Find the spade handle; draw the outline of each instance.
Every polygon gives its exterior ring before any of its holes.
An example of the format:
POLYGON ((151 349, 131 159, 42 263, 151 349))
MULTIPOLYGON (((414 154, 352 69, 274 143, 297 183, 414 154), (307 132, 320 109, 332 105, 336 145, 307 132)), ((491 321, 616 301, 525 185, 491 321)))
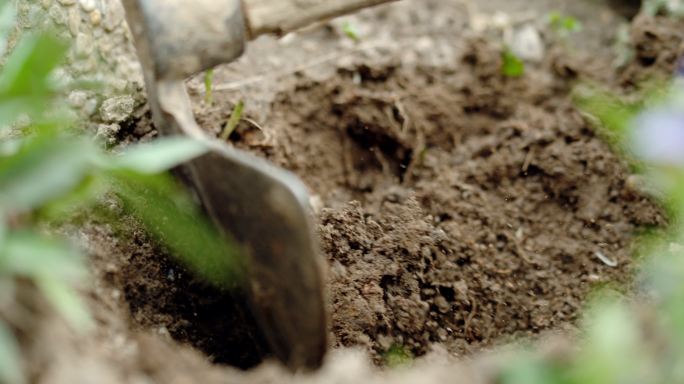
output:
POLYGON ((242 0, 250 37, 255 38, 264 34, 271 34, 282 35, 316 22, 325 20, 357 11, 361 9, 397 0, 242 0))

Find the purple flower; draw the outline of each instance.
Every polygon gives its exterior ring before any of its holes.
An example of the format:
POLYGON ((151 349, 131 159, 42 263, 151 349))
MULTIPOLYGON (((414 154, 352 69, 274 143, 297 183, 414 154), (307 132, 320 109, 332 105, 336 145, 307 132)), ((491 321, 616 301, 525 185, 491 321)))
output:
POLYGON ((630 146, 634 153, 642 159, 655 165, 684 167, 684 111, 672 108, 659 108, 642 112, 632 123, 631 138, 630 146))
POLYGON ((679 58, 675 67, 675 77, 680 78, 684 77, 684 56, 683 56, 679 58))

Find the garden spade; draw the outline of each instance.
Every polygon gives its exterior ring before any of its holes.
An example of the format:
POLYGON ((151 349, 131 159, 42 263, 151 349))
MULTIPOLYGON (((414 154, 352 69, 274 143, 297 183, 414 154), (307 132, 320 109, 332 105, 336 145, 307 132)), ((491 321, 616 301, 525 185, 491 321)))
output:
POLYGON ((237 240, 243 247, 247 256, 247 279, 250 304, 258 325, 277 357, 293 370, 318 368, 327 350, 327 314, 324 297, 323 262, 316 245, 307 189, 294 175, 267 162, 206 135, 195 122, 184 79, 222 63, 230 62, 242 54, 247 41, 263 34, 283 34, 313 22, 393 0, 123 0, 127 18, 143 68, 148 98, 155 125, 162 135, 187 135, 203 142, 211 149, 210 153, 183 166, 181 176, 218 229, 237 240))

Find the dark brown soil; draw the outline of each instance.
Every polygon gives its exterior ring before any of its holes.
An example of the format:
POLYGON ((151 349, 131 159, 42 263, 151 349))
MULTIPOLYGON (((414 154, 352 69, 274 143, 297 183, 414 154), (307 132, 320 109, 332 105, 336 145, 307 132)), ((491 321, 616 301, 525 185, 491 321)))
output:
POLYGON ((187 343, 204 352, 212 363, 230 364, 238 367, 249 368, 259 364, 268 353, 266 344, 254 327, 255 321, 248 309, 245 299, 246 295, 238 291, 222 292, 190 274, 180 265, 151 245, 150 241, 141 233, 136 233, 126 255, 130 255, 119 268, 116 284, 123 288, 123 294, 129 308, 132 322, 142 329, 153 329, 162 334, 168 334, 181 343, 187 343))
POLYGON ((428 351, 432 343, 444 343, 452 353, 463 354, 514 335, 532 334, 575 321, 591 289, 606 283, 628 284, 631 268, 630 245, 637 230, 664 224, 658 207, 624 185, 629 169, 597 136, 590 124, 574 107, 568 95, 573 81, 549 70, 560 65, 557 59, 517 80, 501 76, 500 48, 474 39, 455 70, 444 68, 356 67, 342 70, 334 79, 320 83, 302 76, 293 90, 281 94, 275 101, 267 145, 251 124, 244 124, 233 138, 237 145, 251 149, 300 175, 320 200, 319 231, 331 269, 329 284, 336 346, 365 345, 379 356, 394 346, 402 346, 419 355, 428 351), (598 252, 619 263, 615 269, 601 262, 598 252))
MULTIPOLYGON (((581 77, 600 77, 602 73, 590 73, 597 65, 555 50, 542 65, 529 67, 522 78, 506 78, 501 73, 501 46, 475 37, 464 45, 460 60, 447 67, 403 67, 395 64, 338 66, 338 74, 322 82, 301 74, 273 99, 271 116, 264 127, 244 120, 230 138, 235 145, 254 152, 299 175, 311 189, 319 223, 319 235, 330 266, 329 288, 334 346, 365 346, 380 363, 385 352, 398 346, 417 356, 428 352, 434 344, 443 344, 453 355, 462 355, 518 337, 574 324, 589 294, 599 286, 611 284, 628 289, 632 274, 631 244, 638 231, 665 224, 659 207, 628 186, 629 166, 615 155, 571 101, 571 89, 581 77), (617 266, 607 265, 598 254, 616 262, 617 266)), ((203 350, 212 360, 248 367, 269 353, 253 328, 225 330, 225 324, 251 324, 248 312, 227 312, 223 308, 244 308, 244 304, 199 283, 158 252, 141 252, 122 269, 125 291, 134 322, 143 327, 164 327, 174 338, 203 350), (226 342, 239 348, 225 349, 226 342)), ((229 117, 230 108, 201 110, 198 119, 208 129, 217 133, 229 117)), ((634 40, 651 35, 647 27, 654 22, 639 19, 634 30, 634 40)), ((632 78, 633 67, 643 64, 644 48, 637 48, 637 60, 621 73, 622 80, 632 78)), ((673 67, 669 57, 655 61, 673 67)))

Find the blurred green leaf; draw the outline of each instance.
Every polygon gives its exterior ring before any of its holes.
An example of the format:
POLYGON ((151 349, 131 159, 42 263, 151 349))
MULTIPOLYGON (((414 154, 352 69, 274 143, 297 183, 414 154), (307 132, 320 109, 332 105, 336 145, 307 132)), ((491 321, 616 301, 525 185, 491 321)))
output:
POLYGON ((638 105, 629 104, 616 96, 608 92, 593 88, 585 88, 576 94, 575 101, 578 106, 584 111, 596 117, 600 122, 606 133, 616 136, 617 139, 624 139, 629 124, 642 108, 638 105))
POLYGON ((359 35, 358 30, 355 25, 348 21, 346 21, 343 25, 343 31, 347 37, 348 37, 353 40, 353 41, 358 42, 361 40, 359 35))
POLYGON ((58 223, 73 219, 71 215, 80 210, 92 207, 100 197, 105 196, 109 187, 104 177, 96 173, 97 174, 87 176, 69 193, 59 198, 49 201, 37 210, 37 220, 53 223, 58 223))
POLYGON ((24 138, 8 138, 0 141, 0 158, 12 156, 16 154, 21 148, 24 142, 24 138))
POLYGON ((383 355, 386 365, 391 368, 398 368, 409 365, 414 361, 414 356, 406 347, 401 345, 395 344, 388 349, 383 355))
POLYGON ((520 77, 524 75, 525 67, 524 63, 511 51, 507 48, 502 54, 502 74, 507 77, 520 77))
MULTIPOLYGON (((572 377, 576 383, 596 384, 629 382, 629 378, 638 378, 640 363, 639 332, 636 320, 623 303, 617 301, 613 298, 606 298, 595 301, 586 321, 587 332, 586 337, 587 342, 572 373, 572 377)), ((638 380, 634 382, 642 382, 638 380)))
POLYGON ((0 249, 0 273, 23 277, 31 279, 35 282, 52 305, 77 329, 82 329, 89 326, 91 322, 85 306, 70 285, 86 279, 87 272, 83 264, 83 260, 78 251, 71 247, 59 241, 44 237, 28 231, 15 231, 9 233, 5 240, 4 247, 0 249))
POLYGON ((10 2, 8 2, 3 5, 0 5, 0 56, 4 55, 5 51, 7 47, 9 37, 9 33, 15 25, 16 11, 14 5, 10 2))
POLYGON ((114 171, 111 176, 112 189, 122 199, 126 210, 142 221, 146 228, 163 244, 169 247, 174 255, 190 269, 216 286, 229 289, 241 283, 243 260, 233 242, 223 237, 204 216, 186 194, 181 191, 168 175, 148 176, 130 172, 114 171))
POLYGON ((11 331, 0 321, 0 383, 7 384, 22 384, 26 382, 21 368, 21 357, 18 346, 11 331))
POLYGON ((552 11, 548 17, 550 26, 555 32, 561 35, 561 37, 567 37, 569 34, 581 31, 582 27, 582 23, 574 17, 570 16, 564 15, 557 11, 552 11))
POLYGON ((9 124, 22 114, 35 115, 41 114, 47 110, 55 95, 56 88, 50 76, 65 56, 67 51, 67 46, 55 37, 49 34, 40 34, 24 37, 10 55, 0 74, 0 127, 9 124))
POLYGON ((68 281, 63 281, 59 280, 53 275, 47 275, 35 280, 36 283, 45 297, 55 308, 69 323, 74 329, 80 332, 90 331, 94 326, 93 320, 85 304, 75 290, 70 286, 68 281))
POLYGON ((498 381, 501 384, 562 384, 567 382, 559 370, 554 368, 549 362, 542 360, 537 357, 529 356, 511 361, 505 368, 498 381))
POLYGON ((61 279, 65 281, 77 281, 84 278, 87 274, 85 268, 82 264, 83 260, 77 251, 61 242, 26 231, 12 231, 7 234, 5 242, 0 250, 0 272, 36 279, 40 279, 47 276, 61 279))
POLYGON ((6 220, 6 212, 4 212, 1 208, 0 210, 0 244, 4 244, 5 243, 5 239, 8 231, 6 220))
POLYGON ((111 166, 115 168, 130 170, 146 174, 154 174, 161 173, 204 154, 209 150, 206 144, 188 137, 171 137, 157 139, 150 143, 134 145, 130 147, 120 156, 113 158, 111 166))
POLYGON ((205 90, 205 103, 208 105, 213 105, 214 101, 213 96, 213 83, 214 73, 213 69, 210 69, 205 72, 204 80, 205 90))
POLYGON ((60 197, 71 192, 73 188, 80 184, 90 169, 94 158, 97 152, 93 143, 78 137, 63 137, 48 135, 28 140, 16 154, 8 157, 0 158, 0 207, 15 210, 26 210, 37 208, 49 201, 60 197))

